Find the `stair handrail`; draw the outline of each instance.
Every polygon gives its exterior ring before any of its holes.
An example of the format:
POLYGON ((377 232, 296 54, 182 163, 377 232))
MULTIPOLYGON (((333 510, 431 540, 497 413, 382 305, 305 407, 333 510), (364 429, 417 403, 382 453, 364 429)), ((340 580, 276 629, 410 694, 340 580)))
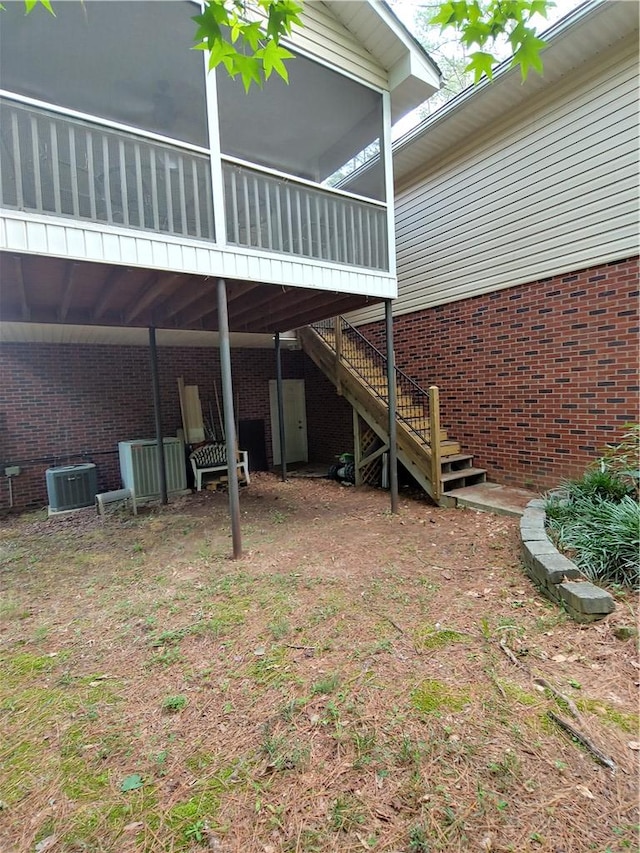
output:
MULTIPOLYGON (((358 329, 353 326, 343 317, 338 317, 325 320, 312 324, 311 328, 333 349, 331 342, 326 332, 330 331, 334 332, 336 318, 341 324, 341 331, 344 336, 345 331, 356 339, 384 365, 386 374, 387 357, 370 342, 358 329)), ((410 377, 396 366, 395 370, 396 382, 400 387, 408 385, 410 389, 410 394, 416 396, 422 404, 425 420, 429 420, 430 400, 429 393, 410 377)), ((365 384, 381 399, 388 403, 388 386, 386 395, 375 389, 363 374, 360 369, 345 353, 343 348, 339 357, 349 365, 365 384)), ((426 440, 425 431, 418 429, 406 418, 402 414, 398 405, 397 408, 397 417, 409 431, 413 433, 422 440, 426 440)))
MULTIPOLYGON (((344 317, 340 317, 343 327, 353 334, 368 348, 374 351, 379 358, 386 364, 387 360, 387 356, 379 350, 355 327, 350 324, 344 317)), ((428 397, 428 392, 420 385, 403 371, 396 366, 395 373, 414 388, 418 395, 428 397)), ((312 328, 321 335, 326 342, 330 343, 322 333, 322 329, 334 329, 333 318, 311 324, 312 328)))

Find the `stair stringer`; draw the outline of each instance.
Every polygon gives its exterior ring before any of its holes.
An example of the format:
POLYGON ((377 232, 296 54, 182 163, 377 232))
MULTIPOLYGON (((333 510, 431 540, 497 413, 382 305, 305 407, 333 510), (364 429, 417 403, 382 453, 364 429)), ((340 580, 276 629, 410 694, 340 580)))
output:
MULTIPOLYGON (((310 328, 298 329, 298 336, 303 349, 355 410, 384 443, 389 444, 388 416, 388 405, 376 395, 347 367, 336 359, 335 354, 325 342, 310 328)), ((438 500, 435 496, 436 492, 428 475, 431 469, 431 454, 429 448, 415 440, 407 430, 398 427, 397 434, 397 457, 418 483, 436 504, 444 506, 456 505, 443 495, 438 500)))
MULTIPOLYGON (((389 436, 388 429, 383 428, 371 414, 368 409, 357 400, 354 396, 350 394, 348 388, 343 388, 343 396, 350 404, 357 413, 378 436, 384 444, 389 445, 389 436)), ((397 458, 411 474, 426 493, 435 501, 434 492, 431 482, 425 475, 418 464, 412 459, 398 445, 397 450, 397 458)), ((430 464, 426 458, 425 453, 425 466, 430 464)))

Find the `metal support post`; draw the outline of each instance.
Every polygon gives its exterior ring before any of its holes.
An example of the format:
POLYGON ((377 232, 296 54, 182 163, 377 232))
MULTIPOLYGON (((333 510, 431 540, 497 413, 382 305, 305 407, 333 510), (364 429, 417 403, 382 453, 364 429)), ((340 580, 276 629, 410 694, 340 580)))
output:
POLYGON ((385 315, 387 359, 388 402, 389 414, 389 479, 392 513, 398 513, 398 483, 397 460, 397 436, 396 403, 395 358, 393 340, 393 330, 392 299, 385 299, 385 315))
POLYGON ((279 424, 279 433, 281 464, 281 478, 282 482, 286 481, 287 474, 286 463, 286 441, 284 417, 284 408, 283 387, 282 372, 281 349, 280 333, 276 331, 275 336, 276 364, 276 375, 278 418, 279 424))
POLYGON ((227 463, 229 503, 232 533, 233 553, 233 558, 238 560, 242 555, 242 549, 240 523, 239 491, 237 471, 237 447, 234 412, 229 329, 226 287, 225 279, 218 279, 217 286, 218 329, 225 431, 227 463))
POLYGON ((167 479, 162 426, 161 403, 157 357, 156 330, 153 326, 148 328, 150 353, 152 385, 157 453, 158 474, 160 487, 161 504, 168 505, 167 479))

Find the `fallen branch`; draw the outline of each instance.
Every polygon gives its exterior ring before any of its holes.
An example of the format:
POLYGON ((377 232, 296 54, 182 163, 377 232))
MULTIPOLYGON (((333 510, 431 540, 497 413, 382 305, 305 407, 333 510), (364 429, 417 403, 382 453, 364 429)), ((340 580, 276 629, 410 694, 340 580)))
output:
POLYGON ((510 648, 506 644, 502 639, 499 644, 501 649, 504 653, 511 661, 514 665, 522 669, 526 672, 530 674, 528 668, 519 661, 518 660, 510 648))
POLYGON ((371 608, 373 612, 381 618, 390 623, 400 634, 404 636, 405 632, 401 626, 397 624, 394 620, 387 615, 382 613, 374 608, 371 608))
POLYGON ((562 693, 555 688, 544 678, 538 676, 533 678, 533 683, 547 690, 558 700, 566 705, 573 718, 579 721, 581 720, 577 707, 571 698, 562 693))
POLYGON ((562 729, 569 734, 586 748, 600 764, 615 772, 617 768, 615 763, 605 755, 595 746, 591 742, 588 738, 575 728, 572 724, 561 718, 552 711, 547 711, 547 716, 557 724, 562 729))

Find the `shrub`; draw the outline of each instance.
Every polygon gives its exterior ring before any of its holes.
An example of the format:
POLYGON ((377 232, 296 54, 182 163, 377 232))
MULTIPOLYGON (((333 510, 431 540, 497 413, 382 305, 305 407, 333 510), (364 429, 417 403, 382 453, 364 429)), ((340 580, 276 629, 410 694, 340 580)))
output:
POLYGON ((555 532, 557 541, 561 548, 572 551, 572 560, 589 579, 595 582, 613 583, 635 588, 640 585, 639 543, 640 517, 640 506, 631 496, 625 495, 618 503, 598 496, 579 498, 569 502, 561 509, 556 506, 552 516, 548 516, 550 528, 555 532))
POLYGON ((630 494, 633 490, 631 485, 615 473, 606 469, 594 468, 588 470, 581 479, 567 482, 565 486, 567 497, 571 500, 577 500, 593 498, 599 498, 616 502, 621 501, 623 497, 630 494))
POLYGON ((608 445, 601 459, 601 468, 614 474, 629 486, 629 491, 638 497, 640 485, 640 424, 625 424, 625 431, 620 442, 615 445, 608 445))
POLYGON ((598 465, 588 469, 580 479, 565 482, 561 490, 550 495, 545 504, 547 526, 560 549, 568 551, 574 563, 591 581, 617 584, 637 589, 640 584, 640 507, 638 503, 639 459, 640 426, 629 424, 620 444, 607 448, 598 465))

